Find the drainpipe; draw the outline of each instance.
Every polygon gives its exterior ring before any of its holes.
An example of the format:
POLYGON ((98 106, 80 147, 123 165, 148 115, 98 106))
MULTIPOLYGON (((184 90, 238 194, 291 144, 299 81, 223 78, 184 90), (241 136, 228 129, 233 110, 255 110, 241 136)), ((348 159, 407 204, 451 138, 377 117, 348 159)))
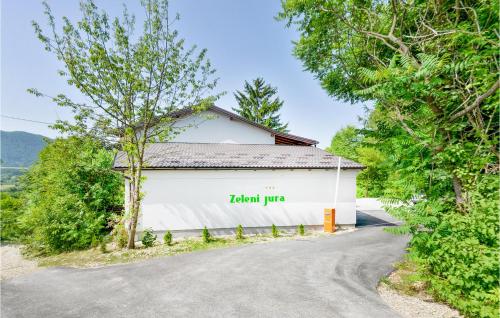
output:
POLYGON ((337 207, 337 203, 339 187, 340 174, 341 164, 341 158, 339 155, 338 160, 338 165, 337 169, 336 184, 335 190, 334 203, 334 209, 338 208, 337 207))
POLYGON ((325 208, 324 211, 324 231, 330 233, 331 233, 335 232, 336 226, 335 218, 336 212, 337 203, 339 186, 340 175, 341 161, 341 157, 338 157, 337 175, 336 179, 336 183, 333 208, 325 208))

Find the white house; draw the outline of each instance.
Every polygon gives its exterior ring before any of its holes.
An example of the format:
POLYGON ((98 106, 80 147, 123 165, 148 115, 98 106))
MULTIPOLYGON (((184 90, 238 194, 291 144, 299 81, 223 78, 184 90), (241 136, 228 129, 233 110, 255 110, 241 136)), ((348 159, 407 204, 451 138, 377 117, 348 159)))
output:
MULTIPOLYGON (((213 106, 204 112, 196 114, 187 109, 178 112, 176 125, 187 128, 170 142, 149 144, 145 154, 147 165, 144 172, 146 179, 143 184, 144 199, 142 200, 138 231, 148 228, 160 233, 170 229, 176 236, 197 234, 205 226, 216 234, 232 233, 240 223, 248 233, 266 231, 274 224, 283 229, 294 228, 299 224, 318 229, 323 227, 323 209, 333 207, 335 191, 338 157, 316 147, 317 142, 310 139, 278 132, 220 108, 213 106)), ((356 176, 363 167, 359 164, 342 158, 336 215, 336 224, 342 226, 353 226, 356 221, 356 176)), ((122 152, 115 157, 114 169, 121 170, 127 169, 127 160, 122 152)), ((129 188, 126 183, 126 197, 129 188)))

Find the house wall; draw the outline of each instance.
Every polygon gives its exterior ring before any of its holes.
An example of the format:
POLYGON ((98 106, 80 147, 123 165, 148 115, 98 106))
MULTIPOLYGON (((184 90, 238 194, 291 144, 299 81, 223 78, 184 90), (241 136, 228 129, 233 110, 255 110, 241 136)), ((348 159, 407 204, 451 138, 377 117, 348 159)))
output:
POLYGON ((231 120, 229 117, 209 111, 205 111, 198 114, 194 114, 180 119, 172 126, 182 128, 182 131, 169 141, 176 142, 203 143, 227 143, 250 144, 274 144, 275 140, 271 133, 243 122, 236 120, 231 120))
MULTIPOLYGON (((144 170, 145 181, 143 185, 144 196, 138 230, 150 228, 157 232, 170 231, 185 231, 201 229, 205 226, 210 229, 222 229, 233 228, 240 224, 244 227, 268 227, 274 224, 278 226, 294 226, 301 224, 313 226, 323 224, 323 209, 333 206, 336 173, 335 169, 296 169, 292 170, 144 170), (261 203, 230 203, 230 194, 251 196, 259 194, 261 203), (276 195, 286 197, 284 202, 270 203, 265 207, 263 195, 276 195)), ((342 170, 339 190, 336 221, 340 225, 353 225, 356 221, 356 176, 359 170, 342 170)))

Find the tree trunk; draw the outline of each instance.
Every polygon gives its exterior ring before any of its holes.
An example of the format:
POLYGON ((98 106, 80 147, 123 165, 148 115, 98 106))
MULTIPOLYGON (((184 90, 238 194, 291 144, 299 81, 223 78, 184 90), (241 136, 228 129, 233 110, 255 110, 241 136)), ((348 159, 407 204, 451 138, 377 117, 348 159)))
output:
POLYGON ((465 201, 463 197, 462 190, 462 186, 460 181, 456 175, 453 175, 453 181, 452 179, 453 184, 453 188, 455 193, 456 205, 458 206, 462 205, 465 201))
POLYGON ((129 234, 127 248, 130 249, 135 249, 135 237, 137 225, 138 217, 140 209, 140 194, 141 186, 140 188, 141 180, 141 169, 140 167, 132 174, 130 182, 132 183, 131 192, 132 190, 131 197, 131 201, 129 205, 131 208, 131 217, 129 225, 129 234))

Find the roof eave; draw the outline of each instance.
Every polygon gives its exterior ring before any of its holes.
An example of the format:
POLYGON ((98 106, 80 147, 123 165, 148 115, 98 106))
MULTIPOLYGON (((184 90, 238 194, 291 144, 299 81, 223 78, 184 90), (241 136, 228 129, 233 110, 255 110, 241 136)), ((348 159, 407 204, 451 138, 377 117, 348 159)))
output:
MULTIPOLYGON (((211 111, 228 116, 229 117, 249 124, 256 127, 267 131, 275 135, 282 136, 280 137, 286 138, 300 142, 306 143, 309 145, 317 145, 319 142, 315 140, 286 133, 279 132, 273 129, 263 125, 256 123, 241 116, 214 105, 212 105, 205 110, 207 111, 211 111)), ((194 112, 190 107, 179 110, 171 116, 179 118, 189 115, 194 112)))
MULTIPOLYGON (((239 166, 229 167, 213 166, 201 167, 188 166, 184 167, 145 167, 141 170, 286 170, 295 169, 293 170, 305 169, 309 170, 316 169, 337 169, 337 166, 325 167, 275 167, 269 166, 271 167, 249 167, 239 166)), ((361 170, 366 167, 341 167, 341 170, 361 170)), ((118 171, 123 171, 129 168, 127 167, 114 167, 111 169, 118 171)))

